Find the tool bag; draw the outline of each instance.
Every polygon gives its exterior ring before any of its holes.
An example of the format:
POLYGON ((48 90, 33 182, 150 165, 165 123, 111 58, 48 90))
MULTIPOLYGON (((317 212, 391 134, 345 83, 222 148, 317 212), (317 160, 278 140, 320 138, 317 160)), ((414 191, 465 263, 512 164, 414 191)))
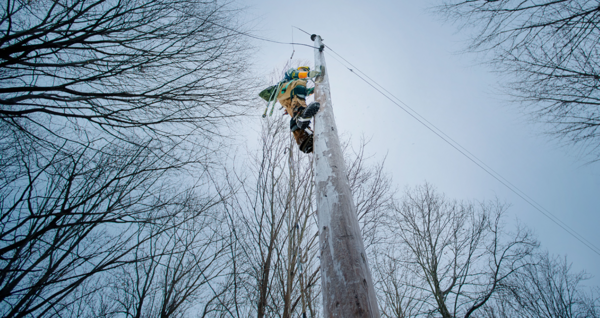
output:
POLYGON ((278 85, 272 85, 274 86, 270 86, 259 93, 259 96, 265 100, 265 101, 270 102, 276 94, 275 91, 276 90, 278 85))

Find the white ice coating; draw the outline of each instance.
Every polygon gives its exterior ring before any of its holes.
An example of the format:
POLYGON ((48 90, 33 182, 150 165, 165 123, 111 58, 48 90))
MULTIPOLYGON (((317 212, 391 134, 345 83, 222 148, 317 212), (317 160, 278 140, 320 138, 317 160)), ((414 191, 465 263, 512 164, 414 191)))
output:
MULTIPOLYGON (((320 110, 315 117, 314 156, 314 167, 316 191, 316 199, 321 250, 321 279, 323 291, 323 316, 328 317, 380 317, 370 272, 365 257, 365 253, 355 208, 347 178, 332 107, 328 75, 326 71, 323 80, 315 86, 315 100, 321 104, 320 110)), ((325 66, 322 52, 315 48, 315 67, 317 71, 321 65, 325 66)), ((321 39, 317 36, 315 43, 317 49, 321 44, 321 39)))
MULTIPOLYGON (((337 128, 335 124, 335 120, 330 120, 333 114, 331 107, 328 76, 326 74, 324 80, 319 84, 315 86, 315 96, 319 96, 321 103, 321 110, 315 120, 315 126, 314 151, 316 156, 314 161, 315 181, 317 185, 321 185, 320 189, 317 193, 317 207, 319 222, 319 232, 324 233, 323 228, 331 229, 331 207, 339 204, 339 196, 334 185, 334 172, 330 163, 332 154, 330 146, 333 138, 337 137, 337 128), (335 135, 329 131, 332 127, 335 135)), ((335 250, 332 235, 327 235, 327 241, 331 255, 335 255, 335 250)), ((343 273, 340 264, 334 260, 333 264, 336 275, 343 277, 343 273)), ((322 273, 322 280, 332 283, 324 270, 322 273)), ((318 69, 317 64, 314 68, 318 69)))

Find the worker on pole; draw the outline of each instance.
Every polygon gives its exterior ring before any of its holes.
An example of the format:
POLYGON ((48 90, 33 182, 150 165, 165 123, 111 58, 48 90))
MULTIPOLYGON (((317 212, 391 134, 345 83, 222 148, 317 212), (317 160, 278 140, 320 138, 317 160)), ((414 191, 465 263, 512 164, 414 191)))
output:
POLYGON ((314 101, 307 106, 305 98, 312 93, 314 88, 307 89, 307 80, 311 78, 318 80, 322 73, 318 71, 311 71, 308 66, 303 66, 296 69, 290 68, 285 74, 284 79, 277 84, 262 91, 259 95, 270 103, 276 99, 283 107, 286 113, 291 116, 290 127, 292 133, 301 151, 305 153, 311 153, 313 150, 313 135, 311 131, 310 135, 306 130, 310 125, 311 118, 319 111, 320 104, 314 101))

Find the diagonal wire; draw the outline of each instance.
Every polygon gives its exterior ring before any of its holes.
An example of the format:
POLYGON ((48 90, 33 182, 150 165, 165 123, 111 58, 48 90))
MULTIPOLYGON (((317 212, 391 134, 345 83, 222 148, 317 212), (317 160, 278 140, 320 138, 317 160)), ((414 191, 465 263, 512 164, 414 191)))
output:
POLYGON ((565 223, 536 201, 482 161, 461 145, 401 100, 386 89, 339 54, 326 45, 330 51, 344 61, 344 63, 331 54, 329 55, 366 83, 392 102, 448 144, 487 173, 538 211, 569 234, 598 255, 600 255, 600 249, 579 234, 565 223))
POLYGON ((224 29, 228 30, 232 32, 252 38, 259 40, 278 44, 293 45, 305 46, 313 48, 315 47, 312 45, 307 44, 303 43, 285 42, 278 41, 262 37, 249 33, 236 30, 216 23, 209 21, 207 21, 207 22, 224 29))
POLYGON ((304 30, 298 27, 294 26, 291 27, 295 28, 308 35, 312 35, 311 33, 307 32, 304 30))

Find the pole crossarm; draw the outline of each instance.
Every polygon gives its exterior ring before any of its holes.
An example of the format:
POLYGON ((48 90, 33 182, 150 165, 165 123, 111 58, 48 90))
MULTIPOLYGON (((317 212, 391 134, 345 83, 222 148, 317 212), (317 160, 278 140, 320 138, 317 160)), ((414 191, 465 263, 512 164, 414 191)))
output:
MULTIPOLYGON (((380 317, 376 296, 358 221, 357 214, 347 176, 333 112, 329 84, 328 72, 326 71, 321 81, 315 84, 315 100, 321 104, 320 109, 315 118, 314 153, 314 165, 316 198, 319 232, 320 247, 321 279, 324 317, 337 317, 342 318, 363 317, 376 318, 380 317)), ((312 35, 315 45, 315 70, 326 69, 321 36, 312 35)))

